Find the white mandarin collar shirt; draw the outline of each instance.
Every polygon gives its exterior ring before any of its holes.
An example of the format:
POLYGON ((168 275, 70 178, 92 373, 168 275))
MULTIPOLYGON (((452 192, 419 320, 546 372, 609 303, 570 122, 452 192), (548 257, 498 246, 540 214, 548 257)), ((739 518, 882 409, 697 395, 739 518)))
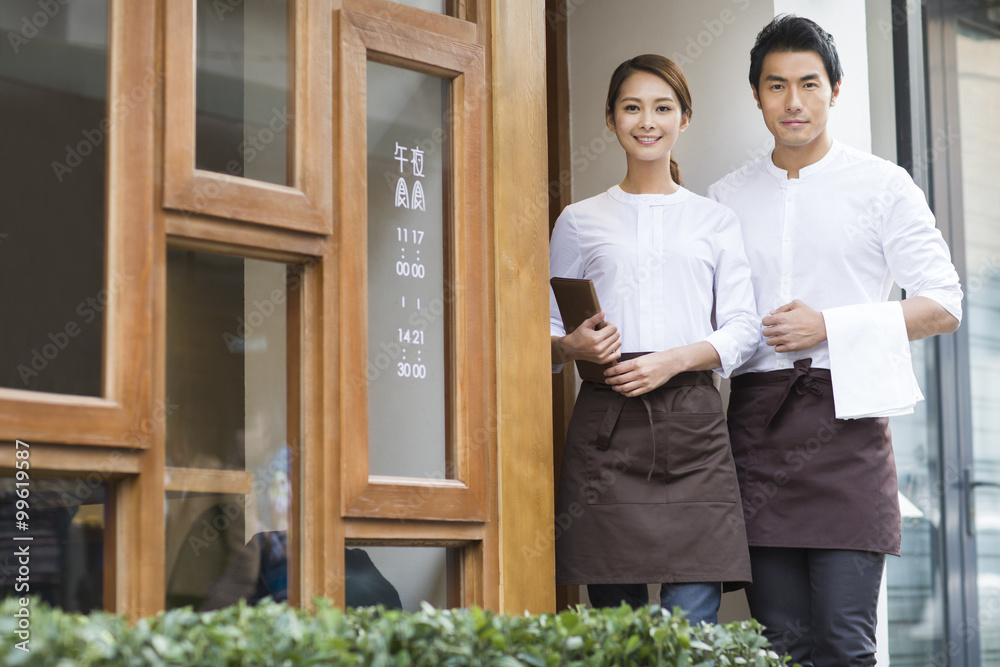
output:
MULTIPOLYGON (((756 348, 761 332, 738 220, 732 210, 682 188, 672 195, 634 195, 615 186, 604 193, 567 207, 557 221, 550 244, 550 275, 556 277, 592 279, 606 320, 618 326, 622 337, 622 352, 659 351, 707 340, 718 351, 722 366, 715 371, 725 376, 749 358, 756 348)), ((551 311, 550 327, 552 335, 565 335, 557 304, 550 291, 551 311)))
MULTIPOLYGON (((907 297, 924 296, 933 299, 960 320, 962 291, 948 250, 921 191, 903 169, 889 162, 835 142, 823 159, 801 170, 798 179, 787 179, 787 172, 774 165, 769 153, 725 177, 709 188, 708 197, 731 207, 738 214, 753 278, 754 292, 760 317, 797 298, 818 311, 848 306, 886 302, 894 280, 905 290, 907 297)), ((762 334, 756 353, 737 373, 767 371, 791 368, 795 360, 811 358, 814 367, 831 369, 829 345, 825 342, 806 350, 779 354, 766 344, 762 334)), ((897 346, 898 341, 878 341, 879 330, 872 331, 871 345, 897 346)))

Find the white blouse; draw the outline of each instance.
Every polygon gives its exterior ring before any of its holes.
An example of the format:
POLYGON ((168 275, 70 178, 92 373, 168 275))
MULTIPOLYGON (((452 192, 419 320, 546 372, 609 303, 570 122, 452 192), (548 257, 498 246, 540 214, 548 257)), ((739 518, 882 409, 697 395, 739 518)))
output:
MULTIPOLYGON (((894 280, 906 291, 906 297, 924 296, 934 300, 960 321, 962 292, 948 249, 921 192, 905 170, 885 160, 835 142, 824 158, 800 171, 799 179, 791 179, 766 155, 728 175, 709 188, 708 197, 730 206, 738 214, 748 257, 752 267, 754 292, 761 318, 770 311, 797 298, 818 311, 886 302, 894 280)), ((796 360, 811 357, 813 367, 831 368, 828 342, 797 352, 778 353, 761 337, 756 354, 736 373, 768 371, 791 367, 796 360)), ((871 345, 898 346, 896 338, 879 340, 880 331, 868 326, 871 345)))
MULTIPOLYGON (((706 340, 718 351, 722 365, 716 372, 726 377, 752 355, 760 338, 760 321, 754 303, 749 264, 744 252, 739 222, 731 209, 681 188, 673 195, 633 195, 614 185, 607 192, 566 207, 555 224, 550 247, 550 276, 592 279, 607 322, 619 326, 623 352, 661 351, 706 340)), ((550 291, 550 327, 552 335, 566 335, 555 299, 550 291)))

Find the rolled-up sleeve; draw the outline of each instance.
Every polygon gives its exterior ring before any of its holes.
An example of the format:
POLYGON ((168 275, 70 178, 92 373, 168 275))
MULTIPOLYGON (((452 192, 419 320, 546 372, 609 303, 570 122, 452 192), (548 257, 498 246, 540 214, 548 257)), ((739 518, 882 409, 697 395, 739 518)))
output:
POLYGON ((722 366, 714 371, 724 377, 729 377, 732 372, 753 356, 760 342, 761 328, 753 291, 750 266, 744 249, 743 238, 736 215, 728 210, 714 237, 717 244, 717 260, 714 283, 716 330, 706 338, 719 354, 722 366))
POLYGON ((952 262, 950 251, 939 230, 922 192, 903 169, 895 166, 885 185, 891 194, 892 205, 886 208, 882 229, 882 242, 887 263, 894 279, 906 292, 907 297, 923 296, 932 299, 960 321, 962 317, 962 291, 957 272, 952 262))

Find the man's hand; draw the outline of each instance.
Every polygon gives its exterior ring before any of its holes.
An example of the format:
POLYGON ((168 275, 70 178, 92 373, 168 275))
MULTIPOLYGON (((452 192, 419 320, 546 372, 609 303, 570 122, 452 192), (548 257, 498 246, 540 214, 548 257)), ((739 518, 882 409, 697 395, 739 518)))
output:
POLYGON ((604 371, 607 384, 616 391, 628 397, 635 397, 646 393, 662 385, 675 375, 683 370, 677 362, 677 355, 671 350, 644 355, 619 363, 604 371))
POLYGON ((804 350, 819 344, 828 338, 822 313, 814 310, 799 300, 795 300, 772 311, 762 320, 764 336, 768 345, 774 347, 776 352, 786 352, 804 350))
POLYGON ((580 359, 600 364, 610 363, 618 359, 621 355, 620 351, 621 343, 619 331, 615 325, 603 321, 605 312, 601 311, 585 321, 571 333, 560 338, 553 337, 553 356, 557 363, 580 359))

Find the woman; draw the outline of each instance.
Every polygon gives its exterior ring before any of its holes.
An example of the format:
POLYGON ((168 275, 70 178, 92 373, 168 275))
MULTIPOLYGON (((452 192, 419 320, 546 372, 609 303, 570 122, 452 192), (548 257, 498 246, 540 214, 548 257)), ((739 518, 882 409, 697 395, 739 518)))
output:
POLYGON ((750 566, 738 486, 720 399, 709 370, 725 376, 753 354, 761 335, 738 220, 730 209, 685 190, 671 149, 692 118, 690 94, 682 72, 671 60, 657 55, 641 55, 621 64, 611 77, 605 119, 626 153, 627 171, 623 181, 602 194, 567 207, 558 219, 550 245, 551 276, 592 279, 604 310, 567 335, 553 297, 551 320, 553 363, 579 360, 616 364, 605 373, 607 383, 583 382, 566 440, 556 515, 571 518, 560 522, 556 544, 558 584, 586 584, 594 606, 646 605, 646 582, 661 582, 660 603, 668 609, 679 605, 693 622, 716 622, 723 583, 734 589, 750 582, 750 566))

